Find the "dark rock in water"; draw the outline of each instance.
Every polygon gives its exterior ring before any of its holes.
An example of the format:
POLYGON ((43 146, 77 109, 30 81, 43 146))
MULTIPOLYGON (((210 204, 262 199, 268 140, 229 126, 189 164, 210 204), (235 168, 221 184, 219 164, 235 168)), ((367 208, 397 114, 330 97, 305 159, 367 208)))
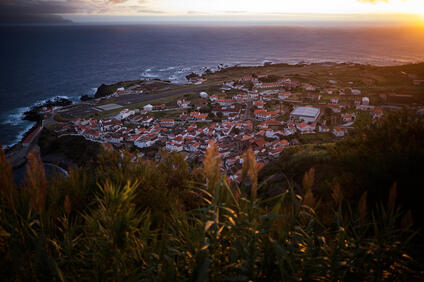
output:
POLYGON ((116 91, 119 87, 117 84, 111 85, 102 84, 97 90, 94 96, 96 97, 94 98, 99 98, 107 96, 112 94, 116 92, 116 91))
POLYGON ((23 117, 24 120, 39 122, 43 119, 43 115, 39 113, 39 109, 35 107, 33 107, 28 111, 24 112, 23 117))
POLYGON ((201 76, 212 74, 213 73, 208 67, 204 72, 205 73, 201 76))
POLYGON ((193 72, 191 73, 185 77, 187 78, 185 79, 189 80, 196 77, 199 77, 199 75, 193 72))
POLYGON ((66 106, 72 104, 72 101, 66 98, 60 97, 56 97, 52 99, 51 99, 40 104, 39 104, 32 106, 30 110, 25 112, 24 115, 23 119, 26 120, 32 121, 39 122, 43 119, 43 115, 39 112, 43 107, 50 108, 56 106, 66 106))
POLYGON ((91 96, 87 95, 82 95, 80 98, 81 101, 88 101, 92 99, 93 99, 91 96))

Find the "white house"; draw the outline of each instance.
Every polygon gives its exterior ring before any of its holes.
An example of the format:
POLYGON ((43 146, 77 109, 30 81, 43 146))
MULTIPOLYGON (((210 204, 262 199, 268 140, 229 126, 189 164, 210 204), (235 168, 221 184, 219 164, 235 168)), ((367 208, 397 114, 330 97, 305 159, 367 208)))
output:
POLYGON ((303 123, 299 123, 298 125, 297 123, 297 129, 302 133, 300 134, 316 133, 314 132, 315 128, 315 124, 309 124, 303 123))
POLYGON ((265 121, 263 120, 268 120, 272 119, 272 113, 265 111, 267 110, 261 110, 259 109, 254 111, 254 115, 256 120, 265 121))
POLYGON ((135 113, 135 111, 133 110, 125 109, 121 111, 116 118, 120 120, 127 118, 130 116, 134 115, 135 113))
POLYGON ((165 118, 161 120, 160 121, 160 126, 163 127, 173 127, 175 125, 175 121, 172 119, 165 118))
POLYGON ((142 136, 134 141, 134 145, 140 148, 144 148, 151 147, 157 140, 157 135, 155 134, 148 134, 150 135, 142 136))
POLYGON ((370 100, 369 99, 368 97, 362 97, 362 104, 365 105, 369 105, 370 100))
POLYGON ((118 95, 123 95, 125 92, 125 88, 123 87, 121 87, 117 89, 116 92, 118 95))
POLYGON ((376 108, 372 110, 371 113, 373 119, 377 119, 382 117, 383 115, 383 110, 379 108, 376 108))
POLYGON ((339 102, 339 98, 337 97, 333 97, 330 99, 330 103, 334 104, 338 104, 339 102))
POLYGON ((351 89, 352 96, 353 95, 361 95, 361 90, 355 89, 351 89))
POLYGON ((319 125, 318 127, 318 131, 321 132, 328 132, 331 130, 325 125, 319 125))
POLYGON ((185 101, 183 98, 182 100, 178 100, 177 103, 177 105, 181 108, 188 108, 190 104, 190 101, 185 101))
POLYGON ((254 106, 258 109, 263 109, 264 107, 264 102, 259 100, 260 101, 255 101, 253 102, 254 106))
POLYGON ((315 122, 320 114, 320 110, 319 108, 309 107, 298 107, 292 111, 290 115, 291 119, 296 120, 302 120, 309 123, 315 122))
POLYGON ((335 127, 333 130, 333 134, 337 137, 343 137, 345 134, 345 132, 343 128, 339 127, 335 127))
POLYGON ((292 95, 291 92, 280 92, 278 95, 278 99, 282 100, 286 100, 287 99, 292 95))
POLYGON ((342 117, 343 122, 350 122, 355 120, 356 118, 356 114, 354 113, 344 113, 346 114, 341 114, 341 119, 342 117))
POLYGON ((170 151, 174 151, 179 152, 183 150, 183 145, 172 141, 167 141, 166 144, 166 149, 170 151))
POLYGON ((200 92, 200 94, 199 94, 201 98, 208 99, 209 97, 207 93, 205 92, 200 92))
POLYGON ((148 104, 144 106, 143 109, 148 112, 152 111, 153 110, 153 106, 150 104, 148 104))

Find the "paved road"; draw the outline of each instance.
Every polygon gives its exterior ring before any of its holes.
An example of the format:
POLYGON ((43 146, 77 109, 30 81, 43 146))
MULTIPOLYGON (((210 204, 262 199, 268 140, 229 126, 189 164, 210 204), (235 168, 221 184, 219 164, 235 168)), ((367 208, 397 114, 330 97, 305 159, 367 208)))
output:
MULTIPOLYGON (((205 90, 210 87, 220 86, 222 84, 208 84, 191 87, 182 87, 182 89, 178 89, 167 91, 166 93, 134 94, 130 94, 121 96, 114 99, 112 103, 120 105, 124 107, 129 105, 152 101, 159 99, 173 96, 182 95, 194 92, 200 92, 205 90)), ((60 111, 64 118, 73 118, 82 117, 98 112, 99 110, 87 103, 70 106, 70 107, 60 111)), ((321 65, 313 65, 309 66, 306 66, 279 72, 280 75, 286 75, 295 73, 299 73, 312 70, 324 67, 321 65)), ((246 116, 247 119, 251 118, 251 116, 246 116)))
MULTIPOLYGON (((111 103, 120 105, 124 107, 129 105, 152 101, 159 99, 173 96, 182 95, 194 92, 200 92, 205 90, 210 87, 217 86, 220 85, 200 85, 192 87, 172 90, 165 93, 147 94, 131 94, 120 96, 114 99, 111 103)), ((60 111, 61 115, 66 118, 74 118, 83 117, 100 111, 94 106, 85 103, 83 104, 78 104, 67 107, 60 111)))
POLYGON ((194 87, 179 89, 175 89, 175 90, 164 93, 152 94, 138 94, 126 95, 118 97, 118 101, 113 102, 115 103, 124 106, 132 104, 136 104, 140 103, 168 97, 179 95, 182 95, 194 92, 200 92, 205 90, 210 87, 216 86, 218 85, 202 85, 194 87))

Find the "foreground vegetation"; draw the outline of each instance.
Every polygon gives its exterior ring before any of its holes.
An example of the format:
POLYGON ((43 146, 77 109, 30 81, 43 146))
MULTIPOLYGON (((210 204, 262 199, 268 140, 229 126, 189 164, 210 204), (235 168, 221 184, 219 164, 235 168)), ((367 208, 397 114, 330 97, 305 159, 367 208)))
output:
MULTIPOLYGON (((418 164, 423 160, 422 147, 423 126, 413 118, 405 116, 373 127, 340 144, 315 145, 287 150, 278 162, 270 165, 259 175, 253 151, 248 151, 244 159, 241 185, 229 185, 221 172, 218 151, 214 145, 209 148, 202 167, 190 169, 182 155, 163 153, 160 161, 131 161, 130 156, 105 149, 90 168, 74 168, 66 178, 59 177, 47 183, 38 155, 32 154, 29 158, 26 182, 19 187, 14 184, 11 169, 2 152, 0 158, 0 249, 1 279, 5 281, 16 280, 115 280, 119 281, 158 280, 174 281, 271 280, 283 281, 302 280, 416 280, 423 276, 421 258, 416 255, 420 232, 414 220, 415 210, 399 197, 409 185, 414 185, 415 174, 406 169, 391 173, 396 164, 410 166, 418 164), (367 175, 357 175, 371 166, 379 166, 367 175), (278 173, 284 173, 284 181, 270 181, 278 173), (268 193, 277 185, 278 193, 268 193), (364 183, 370 174, 377 176, 364 183), (363 161, 362 166, 352 170, 359 164, 358 159, 363 161)), ((409 187, 408 194, 419 187, 409 187)))

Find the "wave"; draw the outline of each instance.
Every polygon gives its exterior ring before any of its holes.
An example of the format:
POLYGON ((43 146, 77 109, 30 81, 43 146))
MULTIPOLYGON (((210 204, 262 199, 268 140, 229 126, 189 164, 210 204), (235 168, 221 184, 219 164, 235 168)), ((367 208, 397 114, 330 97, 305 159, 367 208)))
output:
POLYGON ((2 124, 7 125, 20 126, 18 125, 22 124, 23 119, 22 119, 25 112, 30 110, 31 107, 22 107, 14 109, 6 114, 7 116, 7 117, 3 122, 2 120, 2 124))
POLYGON ((2 145, 2 149, 6 149, 11 147, 15 145, 21 141, 26 133, 31 129, 33 128, 36 123, 34 122, 23 120, 18 124, 13 127, 23 128, 17 132, 15 139, 7 143, 2 145))
POLYGON ((159 69, 160 72, 170 71, 175 69, 177 67, 171 67, 173 66, 170 67, 159 69))

